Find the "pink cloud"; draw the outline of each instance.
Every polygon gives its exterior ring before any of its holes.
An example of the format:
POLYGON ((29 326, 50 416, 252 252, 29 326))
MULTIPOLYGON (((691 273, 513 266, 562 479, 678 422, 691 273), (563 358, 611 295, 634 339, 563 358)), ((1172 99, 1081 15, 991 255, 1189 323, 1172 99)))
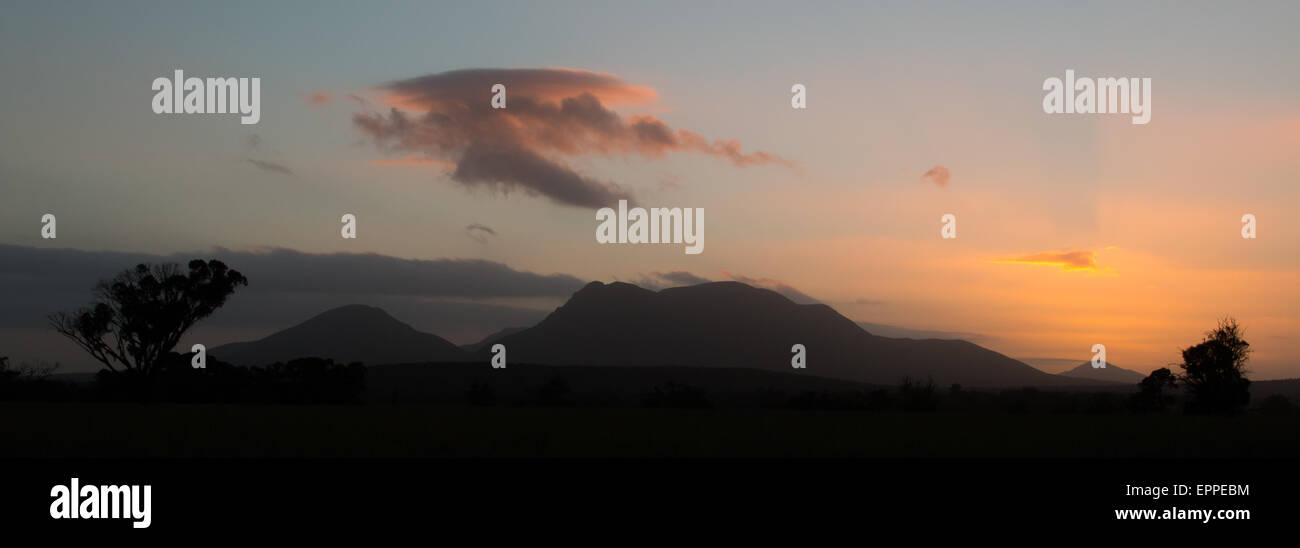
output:
POLYGON ((647 105, 658 97, 650 87, 627 84, 613 74, 571 69, 468 69, 430 75, 386 84, 379 89, 387 112, 366 109, 353 115, 354 125, 385 151, 418 155, 455 164, 452 180, 468 186, 483 185, 506 191, 517 188, 565 205, 588 207, 608 205, 632 196, 618 185, 581 174, 570 167, 564 159, 589 155, 610 156, 635 155, 653 159, 675 152, 690 152, 721 158, 740 168, 770 164, 793 166, 790 161, 765 151, 745 151, 740 141, 723 139, 709 140, 689 130, 672 128, 652 115, 623 116, 606 105, 647 105), (507 108, 497 109, 490 106, 495 84, 506 85, 507 108))
POLYGON ((324 106, 330 104, 332 100, 332 95, 329 91, 322 90, 300 93, 299 96, 301 101, 305 104, 311 106, 324 106))

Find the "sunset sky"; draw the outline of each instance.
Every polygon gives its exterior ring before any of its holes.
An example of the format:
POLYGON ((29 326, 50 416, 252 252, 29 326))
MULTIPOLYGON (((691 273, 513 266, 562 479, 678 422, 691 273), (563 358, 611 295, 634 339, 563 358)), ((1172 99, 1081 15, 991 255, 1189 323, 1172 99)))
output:
MULTIPOLYGON (((1144 372, 1172 363, 1222 316, 1236 317, 1255 351, 1249 368, 1257 379, 1300 377, 1300 38, 1296 2, 1174 3, 837 3, 424 2, 373 6, 355 2, 107 3, 82 6, 32 2, 9 8, 0 20, 0 106, 0 245, 168 256, 203 256, 218 247, 234 252, 371 253, 406 259, 482 259, 527 273, 666 286, 683 279, 740 280, 826 303, 855 321, 958 334, 1011 357, 1088 361, 1092 344, 1106 344, 1108 361, 1144 372), (1082 76, 1152 78, 1152 121, 1134 126, 1127 115, 1049 115, 1042 112, 1042 82, 1071 69, 1082 76), (196 77, 261 77, 261 121, 241 126, 237 114, 167 115, 150 111, 151 82, 179 68, 196 77), (595 209, 615 206, 621 196, 647 207, 705 208, 705 252, 688 256, 681 245, 599 245, 595 209), (508 85, 508 115, 485 110, 494 81, 508 85), (58 239, 41 240, 39 218, 46 212, 58 215, 58 239), (358 239, 339 238, 341 214, 358 216, 358 239), (940 216, 956 214, 958 238, 940 239, 940 216), (807 110, 790 108, 791 85, 807 86, 807 110), (1241 216, 1258 218, 1258 239, 1241 238, 1241 216), (421 117, 430 112, 454 115, 443 125, 421 117)), ((549 289, 533 294, 433 295, 443 301, 548 311, 565 299, 549 289)), ((394 316, 463 344, 513 323, 513 316, 452 333, 413 308, 394 316)), ((20 344, 43 325, 25 307, 0 319, 0 344, 20 344)), ((264 335, 307 316, 240 331, 217 314, 206 337, 229 339, 264 335)), ((22 296, 27 273, 0 270, 6 296, 22 296)))

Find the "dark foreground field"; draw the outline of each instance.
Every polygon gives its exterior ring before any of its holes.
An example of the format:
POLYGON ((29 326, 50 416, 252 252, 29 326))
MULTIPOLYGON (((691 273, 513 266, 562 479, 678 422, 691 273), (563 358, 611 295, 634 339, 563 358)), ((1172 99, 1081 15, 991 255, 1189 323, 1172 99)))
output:
POLYGON ((703 409, 393 405, 270 405, 71 403, 0 403, 0 456, 718 456, 909 456, 1141 457, 1201 456, 1300 457, 1300 417, 1254 415, 1231 418, 1172 415, 1103 414, 885 414, 868 412, 754 409, 703 409))

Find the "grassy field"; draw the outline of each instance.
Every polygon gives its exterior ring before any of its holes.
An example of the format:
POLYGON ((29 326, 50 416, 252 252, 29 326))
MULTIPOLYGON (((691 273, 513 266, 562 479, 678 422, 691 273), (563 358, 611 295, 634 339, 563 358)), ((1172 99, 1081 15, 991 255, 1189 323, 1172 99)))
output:
POLYGON ((861 412, 742 409, 699 410, 634 408, 496 407, 410 405, 313 406, 62 403, 0 403, 0 456, 753 456, 1012 456, 1041 457, 1214 456, 1300 457, 1300 417, 1245 416, 1236 418, 1102 414, 882 414, 861 412))

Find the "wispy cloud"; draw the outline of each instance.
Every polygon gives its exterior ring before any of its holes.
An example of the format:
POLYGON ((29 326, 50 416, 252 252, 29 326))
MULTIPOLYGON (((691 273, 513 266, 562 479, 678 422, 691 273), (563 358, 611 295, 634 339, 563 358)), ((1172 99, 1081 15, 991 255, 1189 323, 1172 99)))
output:
POLYGON ((294 172, 289 168, 283 165, 272 162, 249 158, 245 158, 248 162, 257 167, 264 170, 285 175, 293 176, 294 172))
POLYGON ((264 157, 272 156, 268 152, 263 139, 259 134, 255 133, 247 137, 244 145, 248 155, 245 160, 260 169, 283 175, 294 176, 294 172, 285 165, 272 161, 255 158, 254 156, 264 157))
POLYGON ((1082 250, 1075 251, 1055 252, 1043 252, 1015 257, 995 259, 990 262, 999 263, 1029 264, 1059 266, 1064 270, 1085 270, 1098 271, 1098 266, 1095 260, 1094 251, 1082 250))

